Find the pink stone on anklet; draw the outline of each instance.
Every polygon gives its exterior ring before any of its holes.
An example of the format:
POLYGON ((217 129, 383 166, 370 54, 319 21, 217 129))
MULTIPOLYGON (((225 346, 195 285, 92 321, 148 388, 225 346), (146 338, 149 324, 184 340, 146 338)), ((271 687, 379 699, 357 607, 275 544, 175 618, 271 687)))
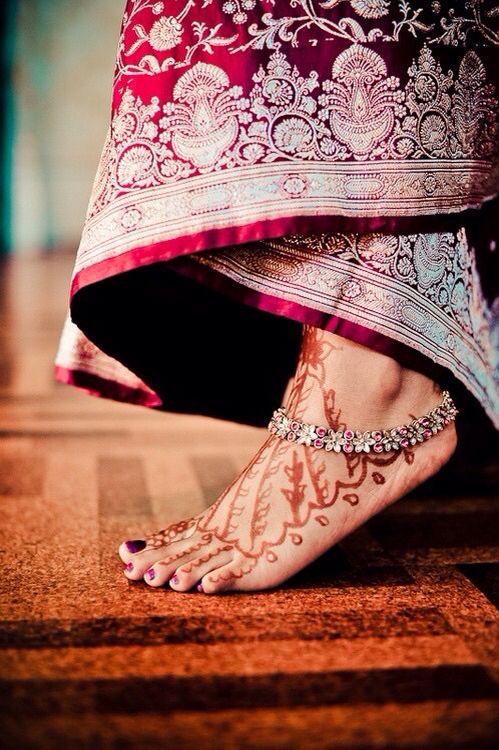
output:
POLYGON ((271 433, 282 439, 320 449, 348 454, 374 451, 372 452, 379 453, 408 448, 428 440, 457 418, 458 411, 448 391, 442 393, 442 402, 427 414, 405 425, 384 430, 362 431, 347 429, 337 431, 307 423, 286 416, 285 408, 281 407, 274 412, 268 428, 271 433))

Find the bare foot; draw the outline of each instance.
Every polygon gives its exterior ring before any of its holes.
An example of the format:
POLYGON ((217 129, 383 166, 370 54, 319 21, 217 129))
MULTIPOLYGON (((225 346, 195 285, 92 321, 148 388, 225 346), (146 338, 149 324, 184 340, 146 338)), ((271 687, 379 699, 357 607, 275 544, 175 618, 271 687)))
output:
MULTIPOLYGON (((209 508, 193 518, 171 524, 164 529, 143 539, 124 542, 118 551, 125 565, 125 575, 131 580, 144 579, 150 586, 159 587, 168 582, 175 591, 184 592, 194 588, 211 594, 230 590, 245 591, 275 587, 303 568, 371 517, 400 498, 439 470, 452 454, 456 445, 456 431, 453 422, 427 442, 401 450, 383 453, 329 453, 269 435, 253 459, 229 487, 209 508)), ((441 401, 440 389, 424 375, 400 367, 394 360, 320 329, 304 327, 303 343, 296 373, 286 404, 287 413, 303 421, 336 429, 350 427, 364 431, 403 424, 430 411, 441 401)))

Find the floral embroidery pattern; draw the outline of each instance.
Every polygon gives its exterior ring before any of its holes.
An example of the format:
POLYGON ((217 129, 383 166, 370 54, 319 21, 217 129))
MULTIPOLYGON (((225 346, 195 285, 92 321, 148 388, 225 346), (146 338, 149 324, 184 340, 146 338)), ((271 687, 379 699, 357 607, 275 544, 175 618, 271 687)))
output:
MULTIPOLYGON (((388 13, 389 9, 389 2, 386 0, 351 0, 351 6, 360 16, 367 18, 378 18, 388 13)), ((327 8, 332 6, 332 4, 325 3, 321 6, 327 8)))
MULTIPOLYGON (((262 68, 253 76, 254 84, 246 96, 241 86, 231 86, 228 74, 218 66, 198 62, 178 79, 173 90, 173 100, 162 105, 156 96, 147 105, 127 90, 113 119, 109 143, 94 194, 93 214, 121 191, 154 186, 183 179, 194 174, 277 161, 346 161, 492 158, 498 130, 496 92, 485 80, 485 69, 475 51, 466 52, 461 61, 456 80, 451 72, 445 75, 428 47, 422 49, 419 59, 409 67, 407 89, 401 90, 399 78, 387 76, 386 65, 378 54, 359 45, 351 45, 333 61, 331 80, 323 81, 321 94, 317 72, 312 71, 306 78, 290 65, 282 51, 272 53, 266 70, 262 68)), ((427 177, 424 191, 433 193, 438 187, 433 178, 427 177)))
MULTIPOLYGON (((415 36, 420 32, 429 32, 434 26, 425 24, 419 19, 423 9, 412 10, 409 3, 404 0, 398 4, 401 20, 392 22, 392 33, 376 27, 366 31, 358 21, 347 14, 336 21, 323 14, 323 10, 332 10, 346 0, 331 0, 317 3, 312 0, 295 0, 293 6, 303 9, 303 15, 276 17, 272 13, 264 14, 261 19, 262 26, 251 24, 248 29, 250 40, 232 49, 233 53, 245 51, 250 48, 280 49, 283 44, 289 43, 293 46, 299 46, 301 33, 308 28, 325 35, 324 40, 329 41, 336 38, 345 39, 354 43, 367 43, 381 39, 386 42, 397 42, 403 30, 407 30, 415 36)), ((352 9, 362 17, 368 19, 377 19, 387 15, 390 3, 383 0, 349 0, 352 9)), ((310 43, 317 45, 319 39, 312 39, 310 43)))
MULTIPOLYGON (((432 41, 457 46, 461 44, 466 44, 470 35, 475 33, 493 45, 499 45, 499 33, 493 29, 488 21, 499 15, 499 6, 492 7, 486 12, 483 7, 483 0, 469 0, 465 4, 465 8, 468 14, 461 15, 457 14, 454 8, 449 8, 448 15, 441 18, 440 25, 444 32, 439 36, 435 37, 432 41)), ((433 1, 432 8, 435 13, 440 13, 442 3, 433 1)))
MULTIPOLYGON (((222 5, 222 11, 227 14, 231 14, 234 24, 243 24, 247 22, 248 16, 246 11, 250 11, 254 9, 256 5, 256 0, 226 0, 222 5)), ((211 4, 214 0, 205 0, 203 7, 211 4)))
POLYGON ((162 51, 171 49, 177 46, 181 42, 183 28, 179 19, 172 17, 162 17, 154 23, 147 38, 152 48, 158 51, 162 51))
POLYGON ((203 21, 193 21, 191 27, 195 42, 185 47, 185 56, 180 60, 173 55, 165 58, 147 53, 136 62, 128 61, 145 43, 156 53, 171 51, 178 47, 183 40, 184 28, 183 22, 196 4, 195 0, 187 0, 177 15, 162 16, 152 24, 148 32, 141 23, 132 23, 141 12, 151 10, 154 15, 163 14, 165 2, 152 2, 148 0, 132 0, 130 12, 125 12, 123 27, 119 45, 115 76, 117 82, 122 76, 153 75, 166 71, 172 67, 176 68, 188 66, 196 52, 200 51, 211 54, 216 47, 227 46, 236 40, 237 34, 226 37, 219 34, 222 24, 220 23, 211 28, 203 21), (125 32, 130 26, 136 38, 128 47, 125 41, 125 32))
POLYGON ((169 69, 188 66, 198 53, 213 54, 217 47, 229 47, 232 54, 244 52, 250 48, 276 50, 285 45, 299 46, 304 33, 314 31, 318 36, 303 40, 315 47, 320 41, 344 39, 356 44, 368 44, 372 42, 398 42, 405 31, 415 37, 421 34, 427 34, 426 42, 430 44, 466 44, 469 35, 475 33, 490 44, 499 44, 499 35, 486 20, 498 15, 497 8, 483 9, 484 0, 470 0, 466 5, 470 10, 469 16, 459 15, 451 7, 446 15, 440 2, 431 2, 431 11, 439 16, 441 35, 434 18, 422 19, 428 8, 413 8, 410 0, 401 0, 397 3, 384 0, 293 0, 290 8, 301 8, 302 15, 280 15, 281 8, 272 0, 226 0, 221 5, 221 10, 233 26, 224 32, 225 26, 223 21, 211 26, 203 20, 191 20, 190 29, 195 41, 181 48, 189 14, 199 6, 203 10, 213 5, 214 0, 169 0, 170 4, 180 2, 181 6, 175 15, 165 15, 165 0, 129 0, 125 14, 115 75, 118 81, 123 75, 154 75, 169 69), (347 5, 361 18, 369 21, 386 18, 391 13, 391 26, 364 28, 359 21, 348 14, 342 15, 335 20, 328 14, 347 5), (145 54, 136 62, 130 60, 143 45, 149 46, 152 51, 145 54), (152 22, 148 30, 141 21, 147 12, 160 17, 152 22), (182 54, 169 55, 162 59, 162 53, 169 53, 182 48, 182 54), (268 7, 268 12, 257 14, 258 4, 268 7), (128 36, 132 32, 136 39, 130 42, 128 36), (437 33, 432 39, 428 37, 429 32, 437 33), (391 5, 397 5, 397 11, 391 9, 391 5), (398 11, 399 19, 394 18, 398 11))

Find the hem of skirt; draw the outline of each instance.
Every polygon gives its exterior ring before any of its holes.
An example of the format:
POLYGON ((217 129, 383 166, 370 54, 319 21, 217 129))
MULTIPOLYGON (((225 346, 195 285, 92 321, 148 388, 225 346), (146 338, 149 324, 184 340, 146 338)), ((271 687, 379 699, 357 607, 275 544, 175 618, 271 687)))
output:
POLYGON ((173 259, 205 250, 216 249, 270 239, 292 234, 309 234, 315 232, 376 232, 389 233, 421 231, 443 231, 447 224, 454 227, 461 226, 472 210, 453 215, 413 217, 359 217, 316 215, 303 215, 283 217, 245 224, 206 229, 197 233, 161 240, 150 239, 142 245, 137 245, 114 256, 84 266, 75 272, 71 284, 70 297, 74 296, 81 288, 121 273, 133 270, 142 266, 173 259))
POLYGON ((153 392, 131 387, 117 381, 104 378, 102 376, 76 369, 55 365, 54 370, 54 376, 56 381, 66 385, 74 386, 90 395, 150 408, 159 408, 163 405, 161 399, 153 392))
MULTIPOLYGON (((190 265, 187 271, 179 270, 185 257, 204 250, 243 244, 291 234, 304 234, 316 231, 341 231, 343 217, 329 217, 322 215, 288 217, 240 226, 223 227, 167 240, 147 243, 83 268, 75 272, 72 282, 70 296, 72 297, 82 288, 122 273, 160 262, 172 262, 170 267, 196 279, 195 273, 190 265)), ((481 397, 448 362, 440 358, 433 359, 425 352, 393 336, 336 316, 304 307, 297 303, 252 290, 248 293, 249 288, 210 269, 213 275, 209 283, 219 291, 229 294, 230 281, 232 285, 231 296, 238 301, 271 313, 329 330, 396 359, 406 366, 432 376, 435 371, 447 371, 463 383, 479 402, 495 426, 499 429, 499 417, 481 397), (324 325, 324 318, 330 318, 330 328, 324 325), (246 296, 240 294, 245 289, 246 296), (214 275, 220 278, 215 281, 214 275)), ((392 219, 371 219, 366 220, 351 231, 374 231, 382 228, 384 232, 390 232, 392 219), (370 224, 371 220, 377 222, 376 226, 370 224)), ((459 225, 463 224, 465 215, 461 212, 459 225)), ((204 282, 200 274, 197 281, 204 282)), ((131 400, 114 396, 118 400, 131 400)), ((431 231, 430 226, 426 226, 426 231, 431 231)), ((131 403, 144 403, 140 400, 131 403)))
POLYGON ((289 318, 299 323, 316 327, 336 334, 397 360, 405 366, 435 376, 435 367, 439 367, 426 355, 384 334, 339 316, 314 309, 286 299, 264 292, 258 291, 246 286, 214 269, 203 265, 190 263, 188 259, 178 258, 170 265, 172 270, 205 285, 234 300, 271 314, 289 318))
POLYGON ((251 289, 228 277, 214 269, 199 265, 190 264, 180 257, 171 266, 174 271, 191 278, 199 283, 207 284, 217 291, 231 298, 269 313, 282 316, 329 331, 395 359, 403 366, 421 372, 437 382, 445 377, 445 373, 449 373, 463 384, 466 388, 477 400, 495 427, 499 431, 499 416, 493 409, 489 401, 482 400, 459 373, 447 362, 429 357, 424 351, 412 347, 400 340, 387 334, 366 327, 342 317, 305 307, 295 302, 251 289))

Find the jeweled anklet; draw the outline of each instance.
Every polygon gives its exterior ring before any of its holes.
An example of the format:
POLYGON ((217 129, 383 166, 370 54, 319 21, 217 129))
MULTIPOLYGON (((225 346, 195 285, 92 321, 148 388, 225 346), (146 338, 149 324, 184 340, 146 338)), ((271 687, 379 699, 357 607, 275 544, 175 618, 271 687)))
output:
POLYGON ((444 390, 442 402, 425 416, 416 419, 405 425, 383 430, 361 431, 348 429, 336 431, 332 429, 309 424, 287 416, 283 406, 274 412, 268 428, 271 433, 285 440, 329 451, 342 452, 346 454, 372 451, 379 453, 404 449, 426 441, 442 430, 455 419, 458 411, 449 393, 444 390))

